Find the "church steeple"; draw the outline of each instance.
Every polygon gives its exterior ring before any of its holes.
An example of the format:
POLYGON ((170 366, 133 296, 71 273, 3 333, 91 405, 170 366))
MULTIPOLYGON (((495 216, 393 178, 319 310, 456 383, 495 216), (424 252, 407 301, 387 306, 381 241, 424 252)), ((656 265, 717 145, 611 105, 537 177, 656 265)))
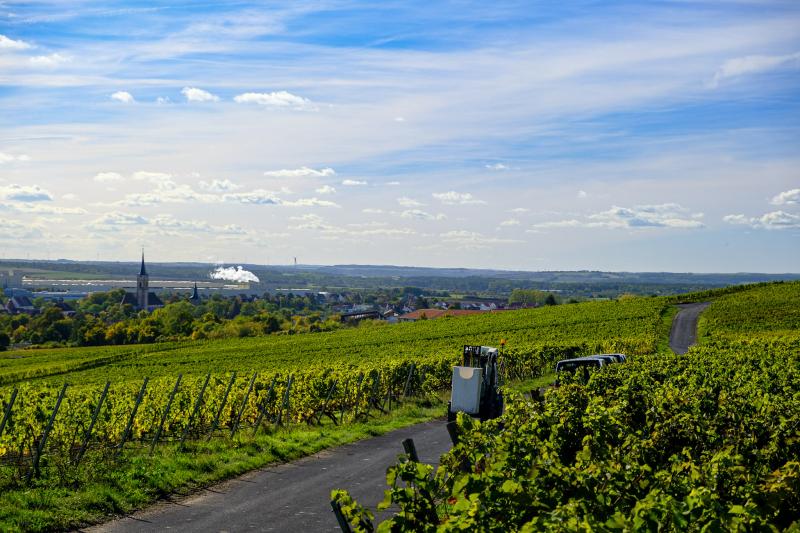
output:
POLYGON ((201 300, 200 299, 198 291, 197 284, 195 281, 192 294, 189 300, 193 303, 197 303, 201 300))
POLYGON ((137 278, 137 305, 139 310, 148 310, 149 306, 149 276, 147 273, 144 260, 144 253, 142 250, 142 257, 141 261, 140 272, 137 278))

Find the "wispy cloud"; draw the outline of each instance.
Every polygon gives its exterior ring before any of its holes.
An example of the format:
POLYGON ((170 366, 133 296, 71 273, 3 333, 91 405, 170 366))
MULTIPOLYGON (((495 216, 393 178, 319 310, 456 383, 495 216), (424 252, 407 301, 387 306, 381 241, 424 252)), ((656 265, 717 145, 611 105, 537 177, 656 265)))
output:
POLYGON ((411 198, 407 197, 401 197, 397 199, 398 204, 403 207, 412 208, 421 207, 425 205, 423 203, 411 198))
POLYGON ((403 218, 421 220, 444 220, 447 218, 445 214, 441 213, 434 214, 422 210, 416 209, 409 209, 401 212, 400 215, 403 218))
POLYGON ((209 182, 205 181, 199 181, 199 187, 203 190, 216 193, 222 193, 234 191, 240 189, 241 186, 228 179, 215 179, 209 182))
POLYGON ((540 222, 532 225, 533 230, 564 228, 596 228, 619 229, 668 228, 690 229, 705 227, 699 219, 703 217, 702 213, 691 214, 688 209, 674 203, 666 203, 655 205, 641 205, 628 208, 615 206, 605 211, 587 215, 584 219, 566 219, 540 222))
POLYGON ((114 182, 123 181, 124 177, 120 174, 116 172, 101 172, 96 174, 93 178, 94 181, 102 183, 114 182))
POLYGON ((344 186, 363 186, 368 185, 368 181, 361 180, 345 179, 340 183, 344 186))
POLYGON ((779 230, 786 229, 796 229, 800 228, 800 215, 796 215, 779 210, 767 213, 758 217, 748 217, 742 214, 728 215, 722 219, 729 224, 748 226, 755 229, 779 230))
POLYGON ((773 56, 761 55, 752 55, 734 58, 726 61, 717 71, 714 78, 714 84, 718 84, 721 81, 727 78, 732 78, 769 71, 786 66, 796 66, 800 65, 800 52, 790 54, 773 56))
POLYGON ((288 178, 311 177, 327 177, 334 176, 336 173, 334 169, 326 167, 319 169, 315 169, 304 166, 296 169, 285 169, 269 171, 264 172, 264 176, 275 178, 288 178))
POLYGON ((0 165, 8 163, 17 162, 27 162, 31 160, 30 156, 23 154, 11 154, 0 152, 0 165))

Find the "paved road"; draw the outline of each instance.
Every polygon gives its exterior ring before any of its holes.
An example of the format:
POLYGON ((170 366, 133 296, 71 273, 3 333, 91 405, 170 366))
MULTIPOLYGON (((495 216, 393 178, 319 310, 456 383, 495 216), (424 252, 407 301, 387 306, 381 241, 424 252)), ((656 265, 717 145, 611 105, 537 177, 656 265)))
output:
POLYGON ((413 437, 421 462, 438 465, 440 455, 449 450, 451 443, 443 420, 419 424, 370 439, 327 450, 291 463, 260 469, 203 491, 182 501, 160 503, 149 509, 130 516, 84 530, 91 533, 112 532, 151 532, 168 530, 201 532, 266 531, 295 532, 340 531, 329 503, 330 491, 335 488, 347 489, 358 502, 374 511, 386 488, 385 475, 387 467, 395 463, 398 455, 403 453, 402 440, 413 437))
POLYGON ((682 304, 678 306, 681 309, 673 319, 669 342, 671 349, 678 354, 685 354, 692 345, 696 344, 697 340, 697 324, 700 313, 710 304, 708 301, 702 303, 682 304))

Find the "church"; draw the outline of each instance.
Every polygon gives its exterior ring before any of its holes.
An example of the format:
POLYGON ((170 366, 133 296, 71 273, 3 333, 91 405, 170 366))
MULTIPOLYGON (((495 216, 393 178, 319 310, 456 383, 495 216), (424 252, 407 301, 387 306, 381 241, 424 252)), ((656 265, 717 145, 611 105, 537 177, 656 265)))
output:
POLYGON ((142 253, 140 271, 137 277, 137 285, 135 293, 126 292, 121 302, 123 304, 131 304, 136 311, 145 310, 150 312, 165 305, 155 293, 149 291, 149 275, 147 274, 144 257, 144 253, 142 253))

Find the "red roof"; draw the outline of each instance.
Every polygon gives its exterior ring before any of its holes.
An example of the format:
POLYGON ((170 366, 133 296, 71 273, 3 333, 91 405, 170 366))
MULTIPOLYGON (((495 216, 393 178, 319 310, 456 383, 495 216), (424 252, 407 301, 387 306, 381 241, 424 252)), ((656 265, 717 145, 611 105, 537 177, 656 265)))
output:
POLYGON ((433 319, 445 316, 459 316, 485 313, 491 311, 473 310, 451 309, 446 310, 431 308, 433 309, 421 309, 405 314, 399 316, 398 320, 418 320, 422 317, 423 313, 427 319, 433 319))

